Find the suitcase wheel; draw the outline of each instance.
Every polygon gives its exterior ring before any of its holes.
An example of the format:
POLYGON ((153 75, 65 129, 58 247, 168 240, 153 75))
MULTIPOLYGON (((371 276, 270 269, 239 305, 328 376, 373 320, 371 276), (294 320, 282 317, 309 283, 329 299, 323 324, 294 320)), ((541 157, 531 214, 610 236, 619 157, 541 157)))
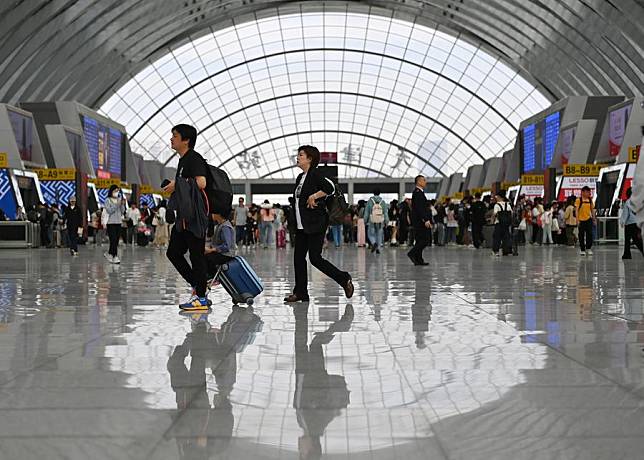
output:
POLYGON ((254 303, 254 299, 251 297, 250 297, 245 300, 247 301, 245 301, 248 306, 252 306, 254 303))

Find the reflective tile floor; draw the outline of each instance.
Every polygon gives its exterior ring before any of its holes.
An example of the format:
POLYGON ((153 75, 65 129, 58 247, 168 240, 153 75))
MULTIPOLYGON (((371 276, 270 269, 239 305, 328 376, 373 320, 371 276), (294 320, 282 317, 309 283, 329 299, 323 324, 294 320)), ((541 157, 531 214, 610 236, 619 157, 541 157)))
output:
POLYGON ((615 247, 599 248, 592 258, 582 258, 567 248, 525 248, 519 257, 494 259, 487 252, 456 248, 426 249, 429 267, 412 267, 403 249, 387 248, 380 257, 355 248, 329 249, 328 258, 352 272, 357 293, 348 303, 337 286, 313 269, 310 304, 293 307, 281 303, 292 279, 291 250, 242 250, 263 280, 266 288, 252 310, 233 306, 220 287, 213 292, 214 310, 208 315, 180 316, 175 305, 189 293, 161 252, 148 248, 125 248, 120 266, 107 265, 100 248, 82 247, 78 259, 61 250, 1 250, 0 258, 0 459, 9 459, 369 459, 636 459, 644 456, 644 258, 637 257, 623 265, 615 247))

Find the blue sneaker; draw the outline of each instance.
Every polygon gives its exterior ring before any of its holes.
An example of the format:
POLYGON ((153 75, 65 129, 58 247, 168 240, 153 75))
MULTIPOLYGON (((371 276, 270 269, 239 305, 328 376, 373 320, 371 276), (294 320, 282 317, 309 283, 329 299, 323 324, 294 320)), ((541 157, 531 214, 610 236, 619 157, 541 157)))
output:
POLYGON ((188 302, 179 305, 179 308, 183 311, 199 311, 208 310, 209 306, 209 302, 207 298, 204 297, 192 296, 188 302))

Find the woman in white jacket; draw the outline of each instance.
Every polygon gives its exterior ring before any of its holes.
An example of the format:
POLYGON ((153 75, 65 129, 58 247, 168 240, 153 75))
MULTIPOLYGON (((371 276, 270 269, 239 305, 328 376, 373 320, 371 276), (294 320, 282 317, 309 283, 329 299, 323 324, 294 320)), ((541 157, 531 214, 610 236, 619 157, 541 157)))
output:
POLYGON ((126 201, 122 196, 120 188, 116 185, 112 185, 109 190, 108 197, 105 202, 105 207, 102 218, 102 222, 106 224, 109 241, 109 249, 105 256, 111 263, 119 264, 120 260, 118 256, 118 243, 121 231, 121 225, 123 217, 126 210, 126 201))

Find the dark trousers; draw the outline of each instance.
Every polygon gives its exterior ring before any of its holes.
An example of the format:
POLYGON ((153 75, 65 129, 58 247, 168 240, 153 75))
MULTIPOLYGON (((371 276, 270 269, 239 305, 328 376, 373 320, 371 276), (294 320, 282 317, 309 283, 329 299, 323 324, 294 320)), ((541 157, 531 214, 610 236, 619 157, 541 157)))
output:
POLYGON ((429 243, 429 239, 431 236, 431 232, 425 227, 420 228, 414 228, 415 238, 415 242, 413 248, 408 252, 408 256, 414 260, 418 262, 424 262, 423 257, 423 251, 429 243))
POLYGON ((79 251, 78 250, 78 229, 76 228, 69 228, 67 229, 69 244, 69 248, 75 252, 79 251))
POLYGON ((479 223, 474 223, 473 221, 472 226, 472 236, 473 244, 476 249, 480 248, 484 239, 483 234, 483 225, 479 223))
POLYGON ((108 253, 113 256, 117 256, 118 252, 118 245, 119 239, 121 232, 121 224, 107 224, 107 232, 109 240, 109 248, 108 253))
POLYGON ((178 231, 173 227, 168 248, 166 254, 168 258, 183 278, 196 290, 196 294, 200 297, 204 297, 206 292, 206 281, 207 269, 206 260, 204 255, 205 239, 197 237, 188 231, 178 231), (185 258, 185 254, 189 250, 191 266, 185 258))
POLYGON ((246 225, 238 225, 235 227, 236 231, 236 241, 237 245, 239 245, 245 242, 246 230, 246 225))
POLYGON ((212 279, 215 275, 220 265, 227 263, 234 258, 220 253, 211 253, 204 256, 206 259, 208 279, 212 279))
POLYGON ((504 254, 508 254, 511 250, 512 246, 510 231, 510 227, 496 223, 494 228, 493 239, 493 252, 497 253, 502 247, 504 254))
POLYGON ((342 286, 351 278, 350 273, 342 271, 321 256, 325 233, 308 234, 301 230, 297 230, 295 241, 294 260, 295 282, 294 294, 303 297, 308 296, 308 273, 306 261, 307 252, 312 265, 342 286))
POLYGON ((643 243, 640 235, 640 231, 637 224, 629 224, 625 226, 625 237, 623 257, 626 258, 631 258, 631 242, 635 243, 640 252, 644 255, 643 243))
POLYGON ((593 224, 592 219, 589 219, 585 221, 579 221, 578 229, 579 237, 580 250, 583 251, 588 250, 592 248, 593 240, 593 224))

